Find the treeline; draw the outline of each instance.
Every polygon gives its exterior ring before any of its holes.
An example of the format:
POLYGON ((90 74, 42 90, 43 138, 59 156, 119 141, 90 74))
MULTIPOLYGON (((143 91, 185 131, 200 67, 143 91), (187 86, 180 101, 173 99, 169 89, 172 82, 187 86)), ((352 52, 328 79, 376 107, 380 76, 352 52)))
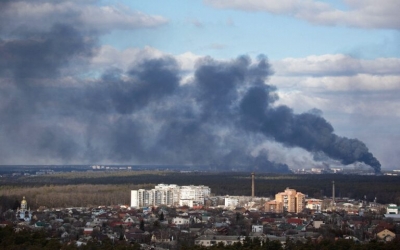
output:
POLYGON ((65 207, 97 206, 102 205, 116 205, 120 204, 125 205, 130 205, 130 190, 141 188, 152 188, 155 186, 151 184, 145 185, 134 185, 130 184, 118 185, 103 185, 81 184, 79 185, 61 185, 57 186, 53 185, 38 186, 32 187, 1 187, 0 204, 0 209, 4 211, 8 209, 16 209, 16 202, 20 202, 25 195, 29 208, 36 209, 42 206, 50 208, 65 207))
MULTIPOLYGON (((221 243, 215 245, 210 247, 198 246, 187 246, 184 241, 180 241, 176 249, 187 250, 275 250, 330 250, 334 249, 351 250, 396 250, 400 248, 400 241, 397 239, 387 243, 375 241, 371 241, 366 243, 361 243, 350 240, 341 239, 333 240, 322 240, 316 241, 309 239, 305 242, 291 240, 287 240, 284 247, 279 241, 272 241, 268 240, 262 242, 257 238, 253 240, 246 238, 243 242, 225 246, 221 243)), ((59 239, 49 238, 46 231, 42 230, 35 231, 23 230, 17 232, 12 228, 8 226, 4 228, 0 228, 0 249, 17 250, 51 250, 55 249, 66 250, 89 250, 93 249, 100 250, 136 250, 141 249, 141 245, 131 243, 121 240, 112 241, 107 238, 101 241, 94 239, 90 240, 87 244, 79 247, 74 243, 68 242, 62 243, 59 239)))
POLYGON ((309 239, 305 242, 298 241, 296 242, 292 240, 287 240, 284 246, 278 241, 271 241, 269 240, 261 242, 258 238, 253 240, 247 238, 241 243, 235 243, 231 245, 225 246, 221 243, 210 247, 199 246, 195 246, 185 247, 184 243, 181 250, 251 250, 396 250, 400 248, 400 241, 396 240, 387 243, 375 241, 371 241, 367 243, 361 243, 350 240, 343 239, 331 240, 311 241, 313 240, 309 239))
MULTIPOLYGON (((32 209, 39 206, 56 207, 99 205, 130 204, 130 190, 142 188, 150 189, 160 183, 183 185, 208 185, 214 195, 251 195, 251 180, 250 173, 185 173, 165 171, 123 171, 119 172, 88 172, 56 174, 52 175, 12 178, 0 178, 0 203, 3 196, 21 201, 22 196, 26 196, 32 209)), ((335 181, 336 197, 345 197, 373 201, 376 197, 379 204, 395 203, 400 204, 400 177, 394 176, 368 176, 346 175, 292 175, 256 174, 255 187, 255 194, 262 197, 273 197, 277 193, 282 191, 287 187, 293 188, 314 198, 330 197, 332 193, 332 181, 335 181)), ((9 207, 9 200, 3 199, 5 203, 0 205, 9 207)))

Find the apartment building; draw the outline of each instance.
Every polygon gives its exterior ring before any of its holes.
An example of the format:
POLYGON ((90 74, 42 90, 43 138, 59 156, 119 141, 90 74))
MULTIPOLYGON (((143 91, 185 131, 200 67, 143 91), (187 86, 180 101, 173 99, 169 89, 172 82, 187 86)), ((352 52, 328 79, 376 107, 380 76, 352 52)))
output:
POLYGON ((305 207, 305 195, 299 192, 298 192, 294 189, 286 188, 284 192, 281 192, 275 195, 275 200, 271 201, 265 203, 265 211, 268 212, 282 213, 284 211, 292 213, 298 213, 302 211, 305 207))
POLYGON ((169 185, 165 184, 158 184, 154 189, 148 190, 143 189, 135 190, 131 190, 131 207, 138 207, 157 206, 161 205, 174 206, 180 205, 181 206, 187 205, 187 206, 191 207, 199 205, 204 205, 204 199, 210 196, 211 191, 209 187, 201 185, 202 186, 180 186, 173 184, 169 185))
POLYGON ((234 208, 234 207, 238 206, 239 202, 239 199, 236 197, 231 197, 227 196, 226 198, 225 196, 224 202, 224 206, 226 207, 230 207, 234 208))
POLYGON ((318 199, 307 199, 306 202, 306 208, 312 210, 319 212, 321 211, 322 205, 322 200, 318 199))

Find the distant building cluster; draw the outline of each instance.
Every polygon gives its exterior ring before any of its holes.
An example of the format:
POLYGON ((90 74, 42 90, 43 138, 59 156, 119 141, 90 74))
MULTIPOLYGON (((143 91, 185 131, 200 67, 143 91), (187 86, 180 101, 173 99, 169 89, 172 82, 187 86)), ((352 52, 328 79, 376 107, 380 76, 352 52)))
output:
POLYGON ((164 205, 171 206, 186 206, 191 207, 200 206, 204 205, 205 199, 210 196, 211 190, 208 186, 196 186, 192 185, 188 186, 180 186, 173 184, 158 184, 154 189, 148 190, 143 189, 135 190, 131 190, 131 207, 143 207, 164 205))
POLYGON ((395 176, 399 176, 400 174, 400 170, 391 170, 389 171, 385 171, 387 172, 383 173, 384 175, 395 176))
POLYGON ((91 165, 92 170, 132 170, 132 167, 130 166, 105 166, 97 165, 93 165, 92 167, 91 165))
POLYGON ((275 195, 275 200, 271 201, 265 203, 265 211, 268 212, 282 213, 283 212, 298 213, 302 211, 305 207, 305 195, 302 193, 298 192, 294 189, 292 189, 286 188, 284 192, 281 192, 275 195))

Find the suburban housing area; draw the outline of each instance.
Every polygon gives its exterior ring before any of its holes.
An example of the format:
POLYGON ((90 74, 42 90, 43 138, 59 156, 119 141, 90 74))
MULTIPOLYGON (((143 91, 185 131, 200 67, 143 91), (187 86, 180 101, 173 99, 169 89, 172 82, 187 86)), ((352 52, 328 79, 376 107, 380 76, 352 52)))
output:
POLYGON ((273 197, 239 196, 215 196, 209 187, 202 185, 179 186, 174 184, 159 184, 151 189, 131 190, 131 206, 124 205, 89 207, 51 208, 41 207, 34 211, 29 208, 29 197, 23 197, 19 207, 15 211, 9 210, 3 213, 0 226, 4 229, 11 226, 16 232, 33 231, 44 231, 61 244, 68 244, 80 248, 94 244, 104 244, 108 242, 119 245, 129 245, 144 249, 181 249, 182 245, 194 247, 229 246, 237 244, 263 244, 260 242, 274 242, 282 247, 290 242, 297 242, 302 245, 308 242, 320 242, 325 239, 341 239, 368 244, 371 240, 384 243, 395 242, 400 232, 399 224, 400 220, 399 207, 395 204, 384 205, 374 202, 358 201, 346 198, 335 198, 334 191, 332 197, 317 199, 310 197, 294 189, 287 188, 273 197))

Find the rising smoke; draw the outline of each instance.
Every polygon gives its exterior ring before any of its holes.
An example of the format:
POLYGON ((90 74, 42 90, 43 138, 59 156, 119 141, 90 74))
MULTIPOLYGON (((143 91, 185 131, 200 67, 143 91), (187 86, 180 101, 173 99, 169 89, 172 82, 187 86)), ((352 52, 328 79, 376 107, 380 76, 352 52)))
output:
POLYGON ((245 55, 229 61, 219 61, 208 57, 200 60, 194 70, 193 79, 182 85, 182 70, 174 58, 169 56, 153 59, 144 60, 127 70, 112 68, 100 73, 101 77, 88 77, 76 68, 88 63, 97 50, 97 32, 82 33, 70 25, 56 24, 47 32, 28 32, 0 39, 0 120, 0 137, 3 145, 0 149, 1 164, 87 163, 144 164, 190 164, 209 165, 219 169, 243 168, 268 172, 289 172, 287 164, 269 161, 268 149, 254 150, 266 141, 276 141, 287 147, 299 147, 311 152, 322 153, 345 164, 361 162, 371 166, 376 172, 380 172, 380 164, 362 141, 337 136, 328 122, 316 112, 296 114, 288 106, 275 106, 277 99, 276 88, 265 83, 272 72, 266 57, 260 56, 255 62, 245 55))

